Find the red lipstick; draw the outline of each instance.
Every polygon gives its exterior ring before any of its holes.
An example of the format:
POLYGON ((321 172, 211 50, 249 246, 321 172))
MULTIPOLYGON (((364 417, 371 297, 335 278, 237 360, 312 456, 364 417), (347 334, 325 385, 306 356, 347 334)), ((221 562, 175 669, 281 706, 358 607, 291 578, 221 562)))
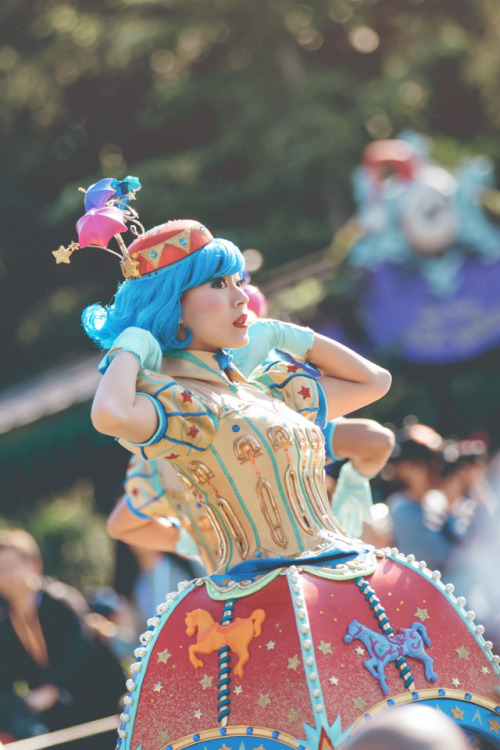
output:
POLYGON ((248 328, 247 323, 248 315, 246 314, 242 314, 239 318, 234 321, 233 325, 240 328, 248 328))

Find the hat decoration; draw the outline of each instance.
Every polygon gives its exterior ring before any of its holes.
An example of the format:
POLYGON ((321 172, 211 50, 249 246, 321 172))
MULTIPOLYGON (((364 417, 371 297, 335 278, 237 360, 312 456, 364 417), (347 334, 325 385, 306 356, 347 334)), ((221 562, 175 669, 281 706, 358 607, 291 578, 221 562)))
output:
POLYGON ((90 186, 87 190, 79 188, 85 195, 85 213, 77 222, 78 242, 72 242, 66 247, 62 245, 52 253, 58 263, 70 263, 70 257, 74 251, 84 247, 97 247, 115 255, 120 259, 122 272, 125 279, 137 279, 156 273, 208 244, 214 238, 207 228, 195 220, 173 220, 147 231, 140 222, 138 214, 130 205, 141 185, 138 178, 129 176, 121 181, 110 178, 103 179, 90 186), (135 236, 134 241, 127 247, 121 235, 128 230, 135 236), (114 237, 121 252, 109 248, 108 244, 114 237))

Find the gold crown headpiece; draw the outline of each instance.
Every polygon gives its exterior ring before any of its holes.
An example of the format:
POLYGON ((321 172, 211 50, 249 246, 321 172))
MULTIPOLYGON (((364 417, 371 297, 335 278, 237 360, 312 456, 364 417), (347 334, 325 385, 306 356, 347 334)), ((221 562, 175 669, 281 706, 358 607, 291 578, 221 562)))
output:
POLYGON ((169 221, 148 231, 144 230, 137 213, 129 204, 141 186, 138 178, 130 176, 121 181, 110 178, 103 179, 92 185, 86 190, 80 188, 85 194, 85 213, 76 224, 79 240, 66 246, 61 245, 53 254, 57 263, 70 263, 70 257, 74 251, 84 247, 97 247, 113 254, 120 258, 122 273, 126 279, 135 279, 152 274, 182 259, 208 244, 213 238, 209 230, 198 221, 187 219, 169 221), (121 234, 129 230, 136 238, 127 249, 121 234), (113 237, 117 241, 120 252, 109 248, 108 244, 113 237))

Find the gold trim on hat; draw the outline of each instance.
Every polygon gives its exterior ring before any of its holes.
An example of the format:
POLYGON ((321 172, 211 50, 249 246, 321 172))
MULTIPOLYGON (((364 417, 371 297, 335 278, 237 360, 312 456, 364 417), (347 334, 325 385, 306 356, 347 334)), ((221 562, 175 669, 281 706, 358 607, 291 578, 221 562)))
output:
POLYGON ((153 266, 155 270, 159 267, 163 250, 168 242, 164 241, 160 243, 149 248, 144 249, 137 252, 137 256, 139 256, 149 263, 153 266), (156 252, 155 256, 151 255, 156 252))
POLYGON ((167 240, 168 244, 172 245, 177 248, 185 251, 186 255, 191 252, 191 231, 196 228, 192 227, 183 231, 171 237, 167 240), (187 240, 187 244, 181 244, 183 240, 187 240))

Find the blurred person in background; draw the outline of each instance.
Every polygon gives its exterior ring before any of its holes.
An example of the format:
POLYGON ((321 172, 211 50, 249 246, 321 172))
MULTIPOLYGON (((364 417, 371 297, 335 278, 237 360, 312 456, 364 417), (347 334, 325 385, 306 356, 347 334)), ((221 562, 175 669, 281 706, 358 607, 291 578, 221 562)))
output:
POLYGON ((464 542, 450 554, 445 570, 447 575, 455 585, 458 593, 465 596, 469 607, 476 612, 480 622, 486 626, 488 637, 500 646, 500 595, 497 579, 497 572, 500 565, 500 546, 499 531, 500 517, 499 500, 488 477, 489 469, 487 446, 484 440, 451 441, 445 447, 442 491, 462 524, 465 537, 464 542))
MULTIPOLYGON (((100 718, 115 713, 124 690, 124 675, 120 665, 111 652, 85 625, 85 601, 79 593, 62 583, 44 578, 41 554, 35 540, 25 530, 12 528, 0 531, 0 595, 3 599, 0 618, 0 730, 10 733, 18 739, 100 718)), ((102 737, 90 740, 92 748, 99 748, 102 737)))
POLYGON ((112 587, 103 587, 88 593, 88 600, 91 611, 85 617, 85 621, 112 651, 127 672, 130 665, 135 659, 133 652, 137 645, 138 628, 136 626, 136 619, 134 615, 134 609, 126 596, 118 594, 112 587))
POLYGON ((392 460, 395 482, 399 485, 399 489, 391 494, 387 499, 392 525, 394 545, 405 554, 413 553, 418 560, 425 560, 429 568, 443 570, 450 555, 464 540, 466 532, 462 518, 453 507, 449 507, 445 496, 440 492, 442 477, 443 455, 444 442, 441 436, 430 427, 420 424, 411 424, 398 433, 396 446, 392 460))
POLYGON ((453 510, 462 523, 464 530, 468 530, 468 541, 472 542, 477 538, 491 535, 491 525, 495 510, 495 502, 492 488, 488 481, 488 459, 487 444, 483 439, 458 441, 452 440, 446 441, 443 450, 442 479, 440 489, 446 499, 448 507, 453 510))
MULTIPOLYGON (((205 571, 200 561, 185 558, 172 553, 168 554, 155 550, 142 547, 131 546, 130 549, 138 564, 138 572, 133 584, 133 600, 144 624, 148 618, 156 615, 156 606, 164 600, 167 593, 171 591, 175 591, 179 582, 205 576, 205 571)), ((141 625, 141 632, 145 628, 141 625)))

